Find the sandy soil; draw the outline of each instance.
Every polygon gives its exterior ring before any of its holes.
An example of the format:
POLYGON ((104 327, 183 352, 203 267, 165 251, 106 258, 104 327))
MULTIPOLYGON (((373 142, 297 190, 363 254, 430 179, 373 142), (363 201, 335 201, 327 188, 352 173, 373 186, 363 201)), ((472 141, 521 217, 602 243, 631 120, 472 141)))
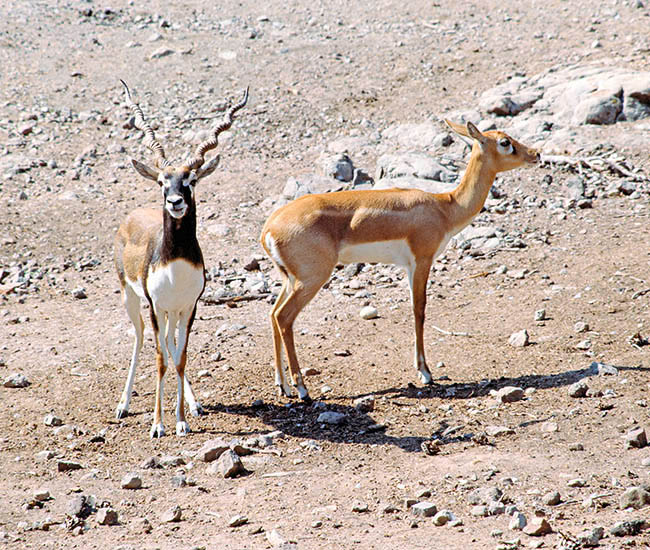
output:
MULTIPOLYGON (((180 159, 188 150, 184 134, 206 129, 222 104, 250 84, 251 102, 220 147, 221 167, 198 188, 199 239, 215 286, 232 276, 277 278, 268 260, 260 261, 262 274, 244 272, 243 265, 262 252, 257 237, 288 177, 312 172, 330 141, 347 136, 371 136, 396 123, 435 121, 453 111, 474 108, 480 93, 516 74, 535 74, 554 66, 600 62, 648 72, 650 11, 636 2, 531 0, 509 6, 493 0, 466 3, 380 0, 368 6, 338 2, 195 2, 46 2, 5 0, 0 7, 0 199, 0 268, 12 273, 20 263, 31 273, 30 285, 11 291, 4 285, 0 315, 0 379, 20 371, 32 382, 26 389, 0 388, 0 521, 1 541, 14 548, 261 548, 294 543, 300 548, 495 548, 506 541, 560 548, 564 537, 605 526, 604 548, 650 545, 648 532, 620 539, 607 534, 616 521, 647 517, 647 510, 621 511, 618 499, 628 487, 649 483, 648 449, 626 449, 624 437, 633 427, 648 427, 648 346, 632 346, 630 336, 650 334, 650 232, 648 198, 594 198, 593 208, 550 215, 548 209, 528 207, 480 215, 475 223, 494 225, 525 242, 526 248, 499 249, 487 257, 471 258, 452 248, 432 270, 425 333, 429 363, 439 384, 422 388, 412 367, 413 331, 407 284, 398 269, 372 268, 359 276, 381 315, 371 322, 359 319, 361 305, 342 270, 298 318, 297 343, 302 365, 320 371, 306 380, 316 405, 308 406, 275 396, 268 298, 214 306, 201 302, 189 346, 188 372, 208 414, 191 420, 191 435, 149 440, 155 376, 153 339, 149 328, 129 417, 117 422, 113 413, 125 380, 133 333, 120 301, 112 260, 112 239, 119 222, 133 207, 160 204, 159 190, 138 177, 128 164, 129 157, 148 159, 137 133, 122 126, 128 118, 118 78, 126 78, 171 156, 180 159), (274 453, 258 453, 242 458, 250 474, 230 480, 209 472, 193 455, 208 439, 247 439, 274 432, 274 453), (555 532, 540 539, 510 530, 508 515, 473 516, 472 489, 495 486, 530 520, 544 514, 555 532), (99 526, 95 511, 80 530, 69 524, 70 501, 88 494, 118 510, 119 525, 99 526), (430 501, 462 521, 440 527, 406 509, 405 500, 430 501), (489 392, 505 386, 532 388, 520 402, 499 405, 489 392), (325 409, 347 414, 346 424, 327 427, 316 420, 325 409), (177 456, 186 463, 151 469, 142 467, 147 458, 177 456), (617 376, 596 376, 589 368, 595 360, 620 367, 617 376), (508 345, 509 335, 526 328, 532 344, 519 349, 508 345), (568 386, 585 379, 594 397, 570 398, 568 386), (352 402, 365 394, 375 396, 375 410, 359 413, 352 402), (138 471, 143 489, 121 489, 122 477, 138 471), (176 504, 183 509, 181 522, 165 523, 161 516, 176 504), (82 470, 58 473, 58 459, 78 462, 82 470), (494 271, 499 265, 526 272, 522 280, 494 271), (512 428, 509 434, 481 437, 494 425, 512 428), (562 504, 545 505, 543 495, 558 490, 562 504), (63 429, 44 425, 48 413, 63 420, 63 429), (34 491, 47 488, 50 500, 34 504, 34 491), (227 524, 237 513, 247 517, 247 524, 234 528, 227 524), (421 447, 439 439, 439 453, 432 456, 421 447), (181 469, 189 485, 177 488, 172 481, 181 469), (221 224, 230 229, 224 237, 209 229, 221 224), (533 313, 543 307, 548 319, 535 322, 533 313), (586 334, 575 332, 577 321, 590 325, 586 334), (592 347, 582 351, 575 346, 588 338, 592 347), (78 288, 85 288, 86 299, 73 297, 78 288), (163 47, 174 53, 152 58, 163 47), (442 334, 435 327, 469 336, 442 334), (600 495, 586 508, 584 498, 600 495)), ((568 171, 540 166, 499 176, 498 187, 512 197, 564 198, 568 171)), ((633 164, 649 172, 647 141, 630 143, 625 138, 630 122, 593 130, 593 144, 612 143, 633 164)), ((393 146, 381 138, 352 159, 358 167, 373 175, 378 156, 393 146)), ((173 432, 174 382, 169 376, 165 402, 168 433, 173 432)))

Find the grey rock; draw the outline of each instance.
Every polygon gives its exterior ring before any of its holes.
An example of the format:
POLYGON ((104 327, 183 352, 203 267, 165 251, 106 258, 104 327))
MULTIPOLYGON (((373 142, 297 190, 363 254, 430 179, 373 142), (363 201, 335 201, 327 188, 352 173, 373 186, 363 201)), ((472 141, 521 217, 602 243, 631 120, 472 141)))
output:
POLYGON ((645 520, 641 519, 635 519, 631 520, 618 522, 610 529, 610 533, 614 536, 620 537, 627 536, 634 536, 639 534, 642 529, 646 528, 648 524, 645 520))
POLYGON ((187 486, 188 484, 187 477, 185 473, 180 473, 178 474, 177 474, 171 478, 171 483, 172 487, 178 488, 182 488, 187 486))
POLYGON ((522 530, 527 524, 527 520, 526 516, 522 513, 517 511, 512 514, 511 519, 509 523, 509 530, 522 530))
POLYGON ((523 532, 531 536, 543 536, 547 534, 552 533, 552 528, 548 521, 543 517, 535 517, 523 528, 523 532))
POLYGON ((213 474, 217 473, 221 474, 224 478, 233 478, 247 473, 247 471, 244 467, 238 455, 233 450, 229 449, 222 453, 216 461, 212 463, 208 469, 208 472, 213 474))
POLYGON ((369 508, 367 503, 359 501, 355 502, 352 506, 352 511, 358 513, 363 513, 368 512, 369 508))
POLYGON ((150 59, 158 59, 169 56, 174 54, 175 52, 174 50, 163 46, 163 47, 160 48, 156 50, 150 55, 150 59))
POLYGON ((590 369, 591 373, 596 374, 602 376, 606 376, 610 375, 614 376, 618 375, 618 369, 611 365, 606 364, 599 362, 591 362, 590 369))
POLYGON ((488 239, 496 236, 497 234, 496 227, 492 226, 479 226, 469 225, 459 233, 455 237, 458 242, 469 241, 480 239, 488 239))
POLYGON ((437 526, 443 526, 449 522, 454 520, 454 514, 449 510, 441 510, 434 515, 433 520, 433 524, 437 526))
POLYGON ((13 373, 6 377, 4 381, 3 386, 7 388, 23 388, 28 387, 31 383, 25 375, 21 373, 13 373))
POLYGON ((118 517, 118 512, 111 508, 100 508, 97 513, 97 520, 98 524, 110 526, 119 524, 118 517))
POLYGON ((160 465, 165 468, 170 468, 182 466, 186 464, 186 460, 181 456, 169 455, 165 455, 160 458, 160 465))
POLYGON ((266 532, 266 538, 269 543, 274 547, 283 547, 289 544, 286 538, 280 534, 277 530, 274 529, 266 532))
POLYGON ((567 485, 570 487, 585 487, 587 484, 585 480, 581 478, 574 478, 567 481, 567 485))
POLYGON ((634 121, 650 117, 650 73, 638 73, 623 81, 624 93, 624 100, 623 113, 625 120, 634 121))
POLYGON ((625 444, 626 448, 642 448, 648 445, 647 438, 645 430, 642 428, 637 428, 630 431, 626 434, 625 440, 625 444))
POLYGON ((384 155, 379 158, 377 162, 377 170, 375 179, 380 180, 384 178, 391 179, 406 177, 410 177, 441 182, 447 182, 452 181, 456 178, 455 174, 439 163, 432 156, 422 153, 408 153, 397 155, 384 155))
POLYGON ((421 123, 413 123, 392 125, 382 131, 382 141, 388 141, 392 145, 391 149, 396 149, 395 145, 398 145, 405 149, 412 150, 424 150, 435 147, 436 139, 441 133, 438 125, 428 122, 421 123))
POLYGON ((37 501, 42 502, 47 501, 51 499, 51 495, 49 490, 45 488, 41 488, 36 490, 33 492, 33 498, 37 501))
POLYGON ((534 320, 539 322, 542 321, 546 320, 546 310, 544 309, 539 309, 541 310, 536 310, 534 314, 534 320))
POLYGON ((584 198, 585 192, 585 184, 584 179, 578 176, 575 176, 568 179, 566 183, 567 191, 567 197, 577 201, 584 198))
POLYGON ((492 486, 494 487, 485 487, 474 489, 468 496, 468 500, 469 504, 476 505, 482 504, 487 505, 492 502, 501 500, 503 493, 498 487, 492 486))
POLYGON ((231 517, 229 521, 228 522, 228 527, 235 528, 242 526, 248 523, 248 518, 244 515, 236 515, 232 517, 231 517))
POLYGON ((140 476, 136 473, 131 472, 124 475, 121 481, 121 488, 126 489, 134 490, 142 488, 142 480, 140 476))
POLYGON ((335 179, 313 174, 305 174, 300 176, 288 178, 283 190, 282 196, 289 200, 293 200, 307 194, 316 194, 337 191, 343 189, 343 183, 335 179))
POLYGON ((470 514, 475 517, 487 517, 489 514, 488 507, 485 505, 474 505, 470 510, 470 514))
POLYGON ((568 392, 569 396, 575 398, 581 398, 586 396, 589 388, 586 382, 582 380, 579 381, 569 386, 568 392))
POLYGON ((50 426, 54 427, 63 425, 63 421, 58 417, 53 414, 49 413, 44 419, 44 423, 46 426, 50 426))
POLYGON ((492 96, 482 98, 479 105, 481 109, 485 111, 489 114, 493 114, 499 116, 505 116, 514 115, 520 112, 519 106, 514 102, 510 96, 506 95, 494 95, 492 96))
POLYGON ((211 462, 218 459, 221 455, 230 448, 230 444, 222 439, 208 440, 204 444, 194 456, 196 459, 205 462, 211 462))
POLYGON ((64 460, 59 460, 57 463, 57 470, 60 472, 66 472, 78 470, 84 467, 80 464, 72 461, 64 460))
POLYGON ((41 462, 49 460, 57 456, 57 452, 50 450, 42 450, 44 451, 39 451, 36 455, 36 460, 41 462))
POLYGON ((153 456, 146 459, 141 463, 141 468, 146 469, 151 469, 162 468, 162 465, 159 458, 155 456, 153 456))
POLYGON ((622 114, 621 118, 627 121, 636 121, 650 117, 650 103, 645 103, 627 94, 624 99, 622 114))
POLYGON ((499 501, 493 501, 488 504, 488 514, 492 516, 504 514, 506 509, 505 504, 499 501))
POLYGON ((580 321, 575 323, 574 327, 574 331, 578 333, 588 332, 590 327, 589 327, 588 323, 580 321))
POLYGON ((375 397, 371 395, 355 399, 353 402, 354 407, 359 411, 365 413, 373 411, 375 407, 375 397))
POLYGON ((345 414, 334 411, 327 411, 320 414, 317 419, 318 422, 321 423, 333 425, 338 425, 342 424, 346 422, 348 418, 345 414))
POLYGON ((83 495, 76 495, 68 502, 67 513, 72 516, 84 519, 91 515, 94 510, 94 499, 83 495))
POLYGON ((366 320, 370 320, 375 319, 379 316, 377 308, 373 307, 375 306, 366 306, 361 309, 359 314, 362 319, 366 320))
POLYGON ((509 403, 519 401, 524 398, 524 392, 523 388, 510 386, 505 386, 497 391, 496 394, 497 400, 502 403, 509 403))
POLYGON ((509 340, 509 344, 514 347, 526 347, 529 343, 529 336, 527 331, 528 330, 524 329, 514 333, 510 336, 509 340))
POLYGON ((422 501, 424 502, 419 502, 411 506, 411 512, 415 515, 421 517, 429 517, 434 516, 437 512, 437 507, 433 503, 426 501, 422 501))
POLYGON ((164 523, 174 523, 180 521, 182 517, 182 508, 176 504, 175 506, 166 510, 160 517, 160 521, 164 523))
POLYGON ((604 528, 602 527, 591 528, 580 533, 576 537, 580 543, 584 547, 595 547, 599 546, 599 541, 603 538, 604 534, 604 528))
POLYGON ((572 122, 578 125, 583 124, 606 125, 614 124, 623 108, 622 102, 618 95, 607 90, 599 90, 589 94, 576 106, 573 117, 572 122))
POLYGON ((561 497, 560 493, 556 491, 551 492, 547 493, 542 497, 543 504, 550 506, 555 506, 561 503, 561 497))
POLYGON ((342 182, 349 182, 353 180, 354 174, 354 167, 352 162, 348 155, 344 153, 334 155, 322 155, 320 159, 320 163, 322 167, 323 173, 326 177, 333 178, 342 182))
POLYGON ((511 435, 515 433, 513 429, 506 426, 487 426, 485 429, 486 434, 489 436, 494 436, 511 435))
POLYGON ((619 505, 621 509, 631 508, 638 509, 642 508, 650 503, 650 492, 644 487, 633 487, 626 490, 620 498, 619 505))

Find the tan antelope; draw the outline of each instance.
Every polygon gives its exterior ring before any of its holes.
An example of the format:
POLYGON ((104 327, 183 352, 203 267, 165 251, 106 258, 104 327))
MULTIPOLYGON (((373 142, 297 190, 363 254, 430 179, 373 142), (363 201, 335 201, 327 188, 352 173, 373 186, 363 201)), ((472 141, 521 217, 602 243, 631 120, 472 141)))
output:
POLYGON ((177 166, 171 164, 138 105, 133 102, 128 86, 121 80, 124 85, 126 100, 134 115, 136 127, 144 132, 144 143, 155 155, 155 168, 132 159, 133 168, 143 177, 158 183, 162 191, 163 209, 140 208, 132 211, 119 227, 114 244, 114 260, 121 287, 122 299, 135 330, 135 339, 127 380, 116 410, 116 418, 122 418, 128 414, 137 364, 143 341, 144 325, 140 311, 142 298, 148 302, 156 342, 157 381, 153 421, 150 433, 151 438, 163 436, 165 432, 162 416, 163 387, 164 377, 170 358, 177 376, 176 433, 184 436, 191 430, 185 418, 184 403, 186 399, 192 415, 198 416, 204 411, 195 396, 185 372, 188 339, 195 315, 197 302, 205 286, 203 255, 196 236, 196 215, 195 186, 199 180, 213 173, 219 162, 219 155, 205 162, 205 153, 217 147, 219 134, 231 127, 234 114, 247 103, 248 89, 241 101, 229 109, 224 120, 214 131, 211 137, 198 146, 193 156, 187 163, 177 166))
POLYGON ((451 238, 469 224, 482 208, 497 173, 538 162, 539 154, 500 131, 481 132, 469 121, 465 127, 446 121, 454 132, 473 141, 471 156, 466 170, 459 185, 451 192, 435 194, 413 189, 353 190, 302 196, 272 213, 264 225, 261 235, 261 243, 282 276, 283 284, 270 315, 273 335, 275 362, 275 381, 280 395, 291 396, 291 385, 296 386, 300 399, 311 400, 303 381, 295 349, 293 327, 296 317, 328 280, 336 264, 361 262, 394 264, 406 267, 415 321, 415 366, 423 383, 432 384, 432 378, 425 359, 423 336, 428 276, 433 259, 441 253, 451 238), (288 360, 291 384, 287 383, 282 354, 283 346, 288 360))

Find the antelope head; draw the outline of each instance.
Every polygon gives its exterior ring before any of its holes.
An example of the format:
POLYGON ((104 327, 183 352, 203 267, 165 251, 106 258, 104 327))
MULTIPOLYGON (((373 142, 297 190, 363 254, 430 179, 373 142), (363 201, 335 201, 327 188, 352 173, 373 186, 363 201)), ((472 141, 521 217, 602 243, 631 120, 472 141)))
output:
POLYGON ((174 166, 166 157, 164 149, 155 137, 153 130, 146 120, 138 104, 133 101, 127 84, 121 80, 124 87, 127 105, 131 108, 135 119, 135 126, 144 132, 143 144, 155 154, 154 167, 145 164, 134 159, 130 159, 136 171, 143 177, 158 183, 163 193, 164 207, 171 217, 178 219, 182 218, 194 204, 194 191, 196 183, 201 179, 213 173, 219 163, 220 158, 218 154, 206 162, 205 154, 218 146, 218 135, 227 130, 232 126, 234 114, 246 105, 248 98, 248 87, 245 91, 243 99, 228 110, 222 123, 214 129, 210 137, 197 146, 195 153, 184 165, 174 166))

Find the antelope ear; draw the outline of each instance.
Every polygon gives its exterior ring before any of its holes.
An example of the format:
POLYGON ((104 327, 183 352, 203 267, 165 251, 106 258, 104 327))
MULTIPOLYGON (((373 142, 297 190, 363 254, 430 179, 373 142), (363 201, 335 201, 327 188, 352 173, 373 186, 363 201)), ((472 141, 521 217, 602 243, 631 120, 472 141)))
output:
POLYGON ((475 139, 481 143, 483 143, 484 139, 485 139, 483 135, 478 129, 472 122, 468 121, 466 125, 467 127, 467 131, 470 137, 474 139, 475 139))
POLYGON ((218 155, 206 163, 205 163, 196 171, 196 175, 197 181, 213 173, 217 167, 220 161, 220 156, 218 155))
POLYGON ((444 121, 450 128, 453 131, 457 134, 464 137, 471 137, 468 133, 467 128, 461 125, 455 123, 447 119, 444 119, 444 121))
POLYGON ((142 176, 147 179, 149 179, 157 182, 158 178, 159 172, 138 161, 131 159, 132 164, 136 171, 142 176))
POLYGON ((472 122, 467 122, 466 126, 464 126, 457 124, 445 119, 445 122, 454 132, 463 137, 476 140, 482 144, 485 142, 485 137, 472 122))

